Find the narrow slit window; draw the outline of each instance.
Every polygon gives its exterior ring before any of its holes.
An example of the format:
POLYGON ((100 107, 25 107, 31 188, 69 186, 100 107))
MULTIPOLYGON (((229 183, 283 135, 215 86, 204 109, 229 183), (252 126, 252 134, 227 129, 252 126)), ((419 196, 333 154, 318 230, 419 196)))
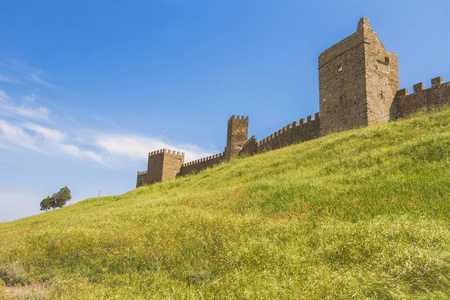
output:
POLYGON ((390 62, 390 60, 388 56, 385 57, 385 62, 388 63, 390 62))

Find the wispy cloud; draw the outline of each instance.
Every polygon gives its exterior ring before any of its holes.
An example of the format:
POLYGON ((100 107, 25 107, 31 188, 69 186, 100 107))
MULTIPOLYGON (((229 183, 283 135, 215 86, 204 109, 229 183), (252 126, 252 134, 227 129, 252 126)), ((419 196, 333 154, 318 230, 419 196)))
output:
POLYGON ((14 79, 0 75, 0 82, 4 82, 18 84, 21 82, 14 79))
POLYGON ((95 114, 91 114, 93 118, 101 123, 114 128, 118 130, 122 130, 121 129, 118 125, 111 121, 101 117, 95 114))
POLYGON ((25 132, 21 127, 0 119, 0 147, 4 149, 26 149, 34 151, 43 154, 47 154, 40 147, 36 146, 35 139, 30 135, 25 132))
POLYGON ((24 101, 20 104, 14 99, 5 93, 4 90, 0 90, 0 115, 17 116, 24 117, 24 118, 36 120, 48 120, 49 116, 49 111, 46 107, 38 106, 34 105, 34 95, 24 97, 24 101))
POLYGON ((66 135, 58 130, 54 129, 47 128, 37 124, 30 123, 26 123, 22 125, 22 126, 34 132, 39 135, 41 135, 44 139, 53 143, 58 143, 62 142, 66 139, 66 135))
POLYGON ((43 79, 44 72, 41 70, 33 67, 19 60, 15 59, 10 61, 0 63, 1 69, 3 74, 0 77, 0 82, 5 82, 17 84, 22 84, 28 81, 34 83, 52 88, 56 88, 56 86, 43 79))
POLYGON ((86 158, 94 161, 103 165, 109 165, 109 163, 99 154, 92 151, 84 150, 81 149, 77 146, 72 144, 68 144, 60 143, 62 144, 57 144, 57 147, 63 152, 72 156, 74 156, 80 158, 86 158))
MULTIPOLYGON (((186 161, 190 161, 213 154, 193 144, 179 144, 167 142, 159 138, 129 134, 105 132, 100 132, 90 129, 83 129, 83 135, 71 129, 65 131, 51 118, 49 110, 45 107, 37 105, 35 95, 22 96, 20 101, 15 100, 4 91, 0 89, 0 116, 5 117, 0 119, 0 148, 7 149, 23 149, 47 155, 64 155, 81 159, 87 159, 103 165, 114 166, 124 166, 135 165, 146 160, 148 152, 164 148, 184 152, 186 161)), ((103 118, 101 122, 108 122, 103 118)))
POLYGON ((185 157, 186 161, 189 161, 208 156, 214 154, 203 150, 203 149, 197 146, 191 144, 185 145, 181 144, 181 145, 167 143, 161 140, 156 138, 133 135, 124 135, 107 134, 96 137, 95 144, 106 152, 113 156, 118 156, 127 157, 136 160, 145 160, 147 156, 148 152, 165 148, 167 149, 185 152, 185 157))
POLYGON ((41 73, 43 73, 39 70, 37 70, 30 74, 29 79, 34 82, 49 87, 55 88, 55 86, 49 83, 41 78, 41 73))
POLYGON ((30 136, 32 136, 35 142, 36 147, 41 149, 47 153, 51 155, 57 153, 61 153, 80 158, 87 158, 95 161, 102 164, 106 164, 103 158, 98 154, 88 150, 81 149, 79 145, 76 145, 76 140, 71 138, 68 134, 64 133, 59 130, 46 127, 36 124, 30 123, 26 123, 21 125, 30 131, 30 136))
POLYGON ((77 146, 68 135, 58 130, 31 123, 15 123, 6 121, 0 119, 0 148, 12 150, 25 149, 47 155, 67 155, 79 158, 86 158, 105 165, 108 163, 104 161, 101 155, 92 151, 80 148, 78 144, 77 146))

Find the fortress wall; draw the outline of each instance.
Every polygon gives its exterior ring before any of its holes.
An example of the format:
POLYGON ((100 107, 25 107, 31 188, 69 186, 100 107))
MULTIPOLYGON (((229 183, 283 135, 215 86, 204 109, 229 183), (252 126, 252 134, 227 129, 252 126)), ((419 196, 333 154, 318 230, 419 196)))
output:
POLYGON ((255 154, 256 154, 257 145, 258 143, 256 138, 254 137, 256 136, 252 136, 251 138, 246 141, 242 147, 242 149, 239 153, 239 155, 243 154, 244 155, 251 156, 255 154))
POLYGON ((138 170, 137 175, 137 179, 136 188, 145 184, 146 182, 147 171, 139 172, 138 170))
POLYGON ((147 184, 169 180, 173 180, 179 174, 181 166, 184 162, 184 158, 185 154, 175 151, 164 149, 155 151, 148 153, 148 160, 147 171, 142 172, 138 172, 137 179, 137 187, 147 184))
POLYGON ((309 140, 314 139, 320 136, 320 120, 319 113, 315 113, 315 118, 311 115, 307 117, 306 123, 304 118, 299 121, 300 122, 296 121, 286 126, 282 129, 278 131, 266 138, 257 143, 256 152, 257 153, 264 151, 277 149, 293 144, 309 140))
POLYGON ((239 154, 243 146, 246 142, 248 138, 248 128, 249 120, 248 116, 238 116, 232 115, 228 121, 227 138, 227 144, 225 150, 225 156, 227 160, 239 154))
POLYGON ((442 77, 431 79, 431 88, 425 89, 424 83, 414 84, 414 94, 408 95, 408 89, 399 90, 398 58, 396 54, 385 49, 377 34, 373 31, 367 18, 360 18, 356 32, 324 51, 319 55, 319 95, 320 113, 292 123, 258 142, 254 135, 248 140, 248 117, 233 115, 228 121, 227 142, 225 152, 184 164, 184 153, 160 150, 149 153, 148 170, 137 174, 137 187, 144 184, 173 179, 177 176, 181 176, 200 171, 240 154, 251 155, 314 139, 324 134, 337 130, 345 130, 384 122, 408 115, 423 109, 450 103, 450 82, 444 83, 442 77))
POLYGON ((224 160, 224 153, 221 153, 214 155, 204 158, 191 162, 182 165, 179 175, 179 176, 183 176, 191 173, 195 173, 212 166, 218 164, 224 160))
POLYGON ((163 149, 163 163, 162 176, 160 180, 159 181, 173 180, 174 179, 179 175, 180 171, 181 168, 184 163, 184 158, 185 154, 182 152, 169 150, 163 149))
POLYGON ((145 184, 148 184, 162 180, 162 175, 164 164, 164 157, 165 149, 163 149, 159 150, 153 151, 148 154, 148 158, 147 173, 145 176, 145 184))
POLYGON ((431 80, 431 88, 425 89, 425 84, 422 82, 414 85, 414 93, 409 95, 407 89, 404 89, 397 91, 394 101, 391 107, 391 119, 395 119, 400 117, 404 117, 425 108, 429 109, 430 107, 442 105, 450 102, 450 82, 443 83, 443 77, 438 77, 431 80))

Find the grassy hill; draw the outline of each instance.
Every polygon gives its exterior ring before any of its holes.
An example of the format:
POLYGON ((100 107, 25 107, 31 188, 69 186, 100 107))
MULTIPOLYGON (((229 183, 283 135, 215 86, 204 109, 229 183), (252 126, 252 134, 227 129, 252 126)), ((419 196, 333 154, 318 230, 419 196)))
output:
POLYGON ((235 159, 197 174, 137 189, 120 196, 89 199, 58 210, 0 225, 0 296, 14 295, 31 299, 60 299, 247 298, 285 299, 290 298, 433 298, 442 299, 450 297, 450 109, 382 125, 334 134, 312 141, 251 157, 235 159))

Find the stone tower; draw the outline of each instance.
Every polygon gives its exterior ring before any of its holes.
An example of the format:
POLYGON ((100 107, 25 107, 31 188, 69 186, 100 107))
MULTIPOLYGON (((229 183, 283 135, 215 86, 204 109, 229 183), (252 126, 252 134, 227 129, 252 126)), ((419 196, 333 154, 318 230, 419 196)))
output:
POLYGON ((178 152, 164 149, 160 150, 149 153, 148 158, 148 167, 146 172, 138 172, 137 187, 146 184, 150 184, 156 182, 158 182, 175 179, 180 172, 181 168, 184 163, 184 158, 185 154, 178 152))
POLYGON ((319 57, 319 81, 321 133, 324 134, 330 131, 349 129, 389 121, 390 110, 395 94, 399 87, 398 59, 396 54, 386 50, 376 34, 370 27, 369 19, 361 18, 358 24, 357 31, 348 37, 321 53, 319 57))
POLYGON ((248 116, 244 118, 244 116, 239 117, 239 116, 232 115, 232 117, 228 120, 227 143, 225 150, 225 159, 229 159, 239 154, 243 146, 248 139, 248 127, 249 121, 248 116))

